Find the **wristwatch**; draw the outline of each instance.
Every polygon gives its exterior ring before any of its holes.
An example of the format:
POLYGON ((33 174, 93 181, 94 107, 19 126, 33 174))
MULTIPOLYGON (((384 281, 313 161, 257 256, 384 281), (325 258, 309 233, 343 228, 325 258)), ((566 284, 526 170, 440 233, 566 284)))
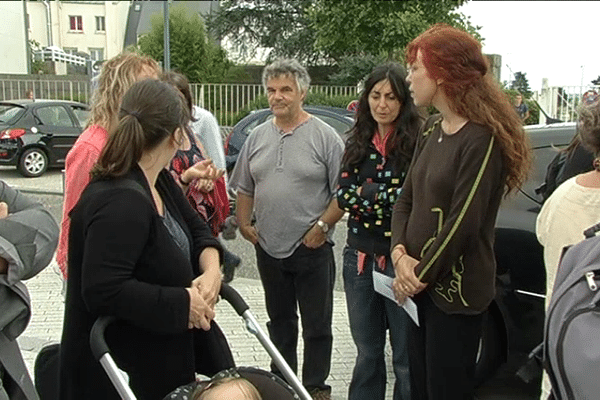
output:
POLYGON ((328 224, 321 220, 318 220, 316 224, 323 232, 323 233, 327 233, 328 232, 330 228, 328 224))

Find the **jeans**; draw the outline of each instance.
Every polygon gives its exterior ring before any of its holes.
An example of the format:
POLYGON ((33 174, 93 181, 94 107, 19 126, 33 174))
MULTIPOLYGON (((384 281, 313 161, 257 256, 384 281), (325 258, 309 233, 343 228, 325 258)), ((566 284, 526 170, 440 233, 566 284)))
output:
MULTIPOLYGON (((302 383, 309 391, 313 389, 331 389, 325 383, 330 371, 333 338, 332 333, 333 294, 335 271, 332 244, 326 243, 317 249, 311 249, 301 244, 290 257, 282 259, 276 259, 267 254, 260 246, 256 244, 257 265, 265 293, 266 306, 269 319, 268 328, 271 339, 293 371, 297 374, 298 306, 301 317, 304 346, 304 354, 302 376, 302 383)), ((275 374, 282 376, 276 365, 272 363, 271 368, 275 374)))
POLYGON ((348 395, 348 400, 381 400, 385 398, 387 376, 386 371, 384 352, 386 340, 386 332, 389 327, 389 333, 392 350, 392 360, 395 379, 393 400, 410 400, 410 384, 408 363, 407 336, 408 324, 412 324, 405 311, 394 302, 375 292, 373 285, 373 277, 372 272, 374 268, 389 276, 395 276, 391 260, 387 257, 385 270, 381 271, 376 265, 375 259, 371 256, 367 256, 362 274, 358 274, 357 264, 358 254, 356 250, 346 245, 343 254, 343 276, 351 333, 357 349, 357 356, 348 395))

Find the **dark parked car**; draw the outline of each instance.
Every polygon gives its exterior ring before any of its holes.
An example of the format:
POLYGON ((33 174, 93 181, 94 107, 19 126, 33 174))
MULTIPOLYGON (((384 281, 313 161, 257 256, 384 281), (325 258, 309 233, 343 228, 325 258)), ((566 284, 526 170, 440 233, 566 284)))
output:
MULTIPOLYGON (((537 240, 535 232, 536 218, 541 208, 542 198, 535 191, 544 181, 548 165, 557 153, 557 148, 562 148, 567 146, 575 134, 575 123, 554 123, 550 125, 535 125, 525 127, 533 152, 533 164, 528 178, 521 190, 503 200, 496 223, 496 236, 495 247, 497 266, 496 296, 484 318, 484 323, 476 372, 478 383, 482 384, 494 376, 499 367, 510 358, 515 360, 510 366, 515 372, 520 363, 524 363, 530 351, 541 342, 543 334, 544 310, 546 277, 543 256, 543 249, 537 240)), ((269 110, 259 110, 240 120, 229 137, 229 152, 227 158, 228 168, 234 164, 240 149, 251 130, 272 115, 269 110)), ((353 122, 351 113, 342 110, 347 114, 327 113, 327 116, 348 127, 336 129, 341 135, 350 128, 353 122)), ((320 108, 306 107, 307 111, 329 122, 319 114, 320 108)))
POLYGON ((550 125, 535 125, 525 127, 533 150, 533 165, 528 179, 519 192, 504 199, 497 218, 495 247, 497 266, 497 294, 485 319, 479 363, 477 367, 477 374, 480 382, 488 379, 507 358, 509 354, 523 361, 532 349, 541 342, 543 334, 545 292, 546 278, 543 255, 543 248, 539 243, 535 234, 536 218, 541 208, 542 198, 535 191, 544 181, 548 164, 557 153, 557 148, 563 148, 568 145, 575 133, 575 123, 557 123, 550 125))
POLYGON ((27 177, 34 177, 41 176, 49 166, 63 166, 67 154, 83 130, 86 125, 89 114, 89 109, 87 105, 77 102, 53 100, 13 100, 0 102, 0 165, 15 165, 21 174, 27 177))
MULTIPOLYGON (((252 130, 259 125, 269 119, 274 118, 270 109, 262 109, 252 112, 241 120, 234 126, 233 130, 228 136, 225 143, 226 163, 226 168, 229 173, 234 166, 240 151, 246 139, 252 130)), ((305 106, 304 110, 313 115, 319 118, 328 124, 344 139, 346 133, 352 126, 354 113, 342 108, 319 106, 305 106)))

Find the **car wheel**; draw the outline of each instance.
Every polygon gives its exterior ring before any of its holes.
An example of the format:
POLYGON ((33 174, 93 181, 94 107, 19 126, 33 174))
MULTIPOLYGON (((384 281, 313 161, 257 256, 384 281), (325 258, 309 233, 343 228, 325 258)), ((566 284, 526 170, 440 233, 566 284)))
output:
POLYGON ((36 148, 30 148, 25 151, 20 158, 18 165, 18 169, 21 174, 26 177, 38 177, 42 175, 46 170, 48 166, 48 157, 42 149, 36 148))
POLYGON ((503 344, 501 328, 501 324, 495 316, 490 311, 486 311, 483 318, 482 332, 477 356, 477 360, 475 370, 475 376, 476 386, 480 385, 493 376, 504 360, 503 344))

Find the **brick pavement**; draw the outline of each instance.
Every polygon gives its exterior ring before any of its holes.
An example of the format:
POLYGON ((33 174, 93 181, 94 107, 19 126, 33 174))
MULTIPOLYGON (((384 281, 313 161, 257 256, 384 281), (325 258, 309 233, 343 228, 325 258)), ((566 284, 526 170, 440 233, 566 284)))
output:
MULTIPOLYGON (((36 355, 44 345, 60 340, 64 308, 61 293, 62 284, 57 266, 53 263, 37 276, 26 282, 32 298, 33 314, 27 330, 20 336, 19 341, 26 363, 33 375, 33 366, 36 355)), ((349 329, 344 292, 334 291, 334 338, 331 371, 328 382, 332 387, 332 397, 336 400, 346 399, 350 379, 356 353, 349 329)), ((269 370, 269 356, 255 337, 247 331, 244 322, 227 302, 221 301, 217 306, 217 320, 228 339, 237 364, 245 366, 254 366, 269 370)), ((252 312, 265 330, 267 318, 262 287, 258 280, 245 278, 236 278, 231 284, 247 302, 252 312)), ((392 385, 394 380, 390 365, 391 352, 388 344, 386 351, 386 361, 388 365, 388 388, 386 399, 392 399, 392 385)), ((302 355, 302 340, 299 342, 299 355, 302 355)))

